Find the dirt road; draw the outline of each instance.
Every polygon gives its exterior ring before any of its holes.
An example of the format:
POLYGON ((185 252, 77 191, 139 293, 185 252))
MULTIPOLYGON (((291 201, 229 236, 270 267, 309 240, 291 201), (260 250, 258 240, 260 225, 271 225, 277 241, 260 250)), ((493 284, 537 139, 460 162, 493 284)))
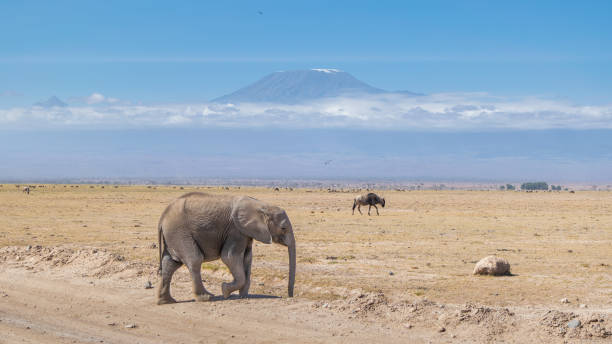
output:
MULTIPOLYGON (((404 342, 406 338, 418 339, 424 333, 410 333, 395 326, 392 331, 383 324, 365 323, 316 307, 315 302, 307 300, 280 298, 271 296, 253 295, 247 299, 236 298, 205 303, 187 302, 164 306, 155 306, 155 289, 145 289, 139 278, 107 279, 68 277, 69 272, 59 269, 34 272, 12 265, 11 269, 4 267, 0 273, 0 332, 4 333, 0 339, 2 343, 24 342, 29 343, 188 343, 310 343, 339 342, 362 343, 385 342, 389 343, 404 342)), ((182 284, 174 291, 188 300, 188 284, 184 275, 182 284)))
MULTIPOLYGON (((283 298, 273 295, 255 294, 246 299, 232 298, 226 301, 219 298, 212 302, 200 303, 191 302, 189 277, 184 268, 178 272, 173 292, 182 303, 160 306, 155 305, 155 289, 145 287, 149 281, 156 283, 155 266, 127 262, 120 256, 96 248, 54 247, 38 247, 3 247, 0 251, 0 329, 3 334, 0 343, 296 343, 391 343, 460 342, 464 341, 491 342, 503 340, 523 342, 556 342, 587 339, 604 342, 612 333, 609 309, 591 309, 580 312, 564 312, 535 307, 492 308, 470 304, 459 305, 441 304, 423 299, 392 300, 382 293, 355 293, 344 299, 327 302, 300 298, 283 298), (577 318, 585 325, 576 329, 567 329, 567 322, 577 318)), ((221 282, 216 276, 207 280, 208 285, 215 286, 221 282)))

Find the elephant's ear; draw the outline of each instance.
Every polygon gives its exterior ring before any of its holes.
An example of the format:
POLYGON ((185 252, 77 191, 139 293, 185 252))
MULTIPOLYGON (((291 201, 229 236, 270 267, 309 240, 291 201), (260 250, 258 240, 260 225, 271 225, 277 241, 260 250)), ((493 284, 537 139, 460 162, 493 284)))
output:
POLYGON ((265 209, 266 209, 265 203, 249 197, 241 197, 233 201, 232 219, 240 231, 241 233, 258 241, 268 244, 272 241, 271 235, 268 228, 265 209))

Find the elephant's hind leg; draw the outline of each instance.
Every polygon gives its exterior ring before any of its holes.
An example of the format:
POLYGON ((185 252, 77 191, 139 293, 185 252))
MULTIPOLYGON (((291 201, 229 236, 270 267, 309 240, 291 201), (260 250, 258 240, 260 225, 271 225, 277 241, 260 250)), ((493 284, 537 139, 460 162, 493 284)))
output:
POLYGON ((160 305, 164 304, 175 303, 176 301, 170 294, 170 285, 173 273, 183 264, 173 260, 166 252, 162 259, 162 264, 161 279, 157 295, 157 304, 160 305))

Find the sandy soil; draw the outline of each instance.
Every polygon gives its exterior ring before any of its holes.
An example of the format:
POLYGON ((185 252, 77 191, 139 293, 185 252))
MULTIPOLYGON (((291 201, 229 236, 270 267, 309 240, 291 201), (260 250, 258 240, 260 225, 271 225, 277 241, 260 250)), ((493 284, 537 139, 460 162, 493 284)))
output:
MULTIPOLYGON (((29 197, 13 185, 0 186, 0 334, 0 343, 71 343, 75 342, 140 343, 215 343, 338 342, 342 343, 403 342, 610 342, 612 334, 612 192, 542 193, 451 191, 383 192, 389 205, 380 211, 382 216, 350 215, 353 194, 313 190, 275 191, 262 188, 199 188, 202 192, 247 194, 284 207, 293 221, 298 245, 298 273, 295 298, 286 298, 287 252, 279 246, 256 244, 250 298, 193 303, 187 271, 180 268, 173 283, 173 293, 181 304, 155 306, 155 289, 145 289, 146 282, 157 283, 156 221, 170 200, 196 188, 152 187, 48 185, 34 189, 29 197), (479 277, 470 275, 476 261, 492 253, 510 260, 513 276, 479 277), (581 321, 577 328, 567 327, 571 320, 581 321)), ((221 282, 231 278, 221 261, 202 264, 205 287, 219 295, 221 282)))

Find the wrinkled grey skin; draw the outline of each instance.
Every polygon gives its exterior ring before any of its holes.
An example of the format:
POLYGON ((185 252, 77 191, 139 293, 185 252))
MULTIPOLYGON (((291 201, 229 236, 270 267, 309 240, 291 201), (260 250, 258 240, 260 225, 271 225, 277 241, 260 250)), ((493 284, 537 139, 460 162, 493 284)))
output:
POLYGON ((192 276, 193 290, 196 301, 208 301, 213 295, 204 288, 201 276, 201 266, 203 262, 221 259, 226 264, 234 278, 232 282, 222 284, 223 297, 228 298, 232 292, 238 290, 241 297, 247 297, 250 285, 253 239, 267 244, 274 242, 288 247, 289 261, 288 296, 293 297, 296 264, 295 241, 292 226, 284 210, 246 196, 236 196, 212 195, 194 192, 186 194, 172 202, 163 213, 159 221, 158 230, 161 281, 159 286, 157 304, 164 304, 177 302, 170 296, 170 284, 173 273, 184 263, 192 276))

